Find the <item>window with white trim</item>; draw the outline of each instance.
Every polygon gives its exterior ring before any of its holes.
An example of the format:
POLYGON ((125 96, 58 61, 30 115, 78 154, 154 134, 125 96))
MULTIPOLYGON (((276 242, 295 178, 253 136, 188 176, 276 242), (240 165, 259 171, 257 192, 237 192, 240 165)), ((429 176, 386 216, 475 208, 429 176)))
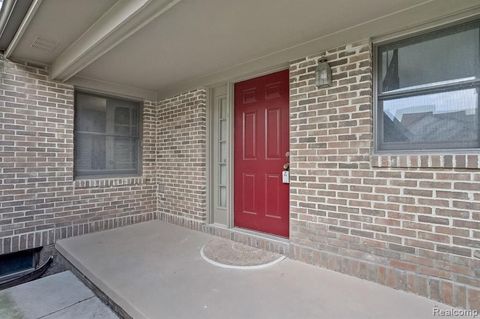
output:
POLYGON ((377 87, 376 134, 376 145, 378 151, 401 150, 428 150, 473 149, 480 147, 479 97, 480 80, 480 22, 476 22, 450 27, 406 39, 375 46, 377 87))
POLYGON ((141 110, 140 102, 131 101, 83 92, 76 92, 75 101, 75 121, 74 142, 75 156, 74 164, 75 176, 84 177, 105 177, 138 175, 140 170, 141 110))

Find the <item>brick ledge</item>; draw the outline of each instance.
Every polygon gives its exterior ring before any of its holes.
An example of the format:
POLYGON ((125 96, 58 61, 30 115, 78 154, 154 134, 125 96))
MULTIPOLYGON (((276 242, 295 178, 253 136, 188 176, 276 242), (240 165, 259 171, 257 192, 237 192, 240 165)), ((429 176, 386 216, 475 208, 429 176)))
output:
POLYGON ((112 229, 121 227, 142 222, 145 222, 157 219, 155 212, 149 212, 145 213, 92 221, 87 221, 83 223, 48 229, 35 231, 27 233, 13 235, 11 236, 0 238, 0 255, 49 245, 53 244, 58 240, 82 235, 90 233, 112 229))
POLYGON ((461 169, 480 169, 480 154, 437 154, 433 155, 427 154, 397 155, 385 155, 379 154, 370 156, 370 162, 372 167, 384 168, 439 168, 446 169, 444 168, 461 169))
POLYGON ((478 299, 480 292, 478 287, 471 286, 437 277, 427 276, 415 272, 404 270, 387 265, 384 265, 371 262, 312 248, 297 244, 291 242, 289 257, 304 262, 317 266, 363 279, 396 289, 412 293, 441 302, 448 305, 459 308, 480 310, 478 299))
POLYGON ((123 177, 119 178, 111 178, 89 179, 82 179, 74 180, 74 188, 83 188, 104 187, 112 187, 125 186, 147 184, 152 184, 155 182, 153 178, 139 177, 123 177))

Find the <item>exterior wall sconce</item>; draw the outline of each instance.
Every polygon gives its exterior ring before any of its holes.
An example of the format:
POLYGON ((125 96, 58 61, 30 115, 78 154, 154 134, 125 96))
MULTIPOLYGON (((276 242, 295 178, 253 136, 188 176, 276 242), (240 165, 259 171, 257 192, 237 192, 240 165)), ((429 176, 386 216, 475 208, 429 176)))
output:
POLYGON ((316 83, 315 81, 317 88, 331 87, 332 83, 332 72, 326 58, 323 58, 319 59, 318 64, 316 70, 316 83))

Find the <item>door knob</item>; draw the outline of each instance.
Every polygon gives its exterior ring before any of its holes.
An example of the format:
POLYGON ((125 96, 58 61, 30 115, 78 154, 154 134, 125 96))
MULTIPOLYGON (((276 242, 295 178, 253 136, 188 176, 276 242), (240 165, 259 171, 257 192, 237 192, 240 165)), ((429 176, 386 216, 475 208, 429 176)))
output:
POLYGON ((285 170, 289 170, 289 163, 285 163, 283 166, 284 171, 285 170))

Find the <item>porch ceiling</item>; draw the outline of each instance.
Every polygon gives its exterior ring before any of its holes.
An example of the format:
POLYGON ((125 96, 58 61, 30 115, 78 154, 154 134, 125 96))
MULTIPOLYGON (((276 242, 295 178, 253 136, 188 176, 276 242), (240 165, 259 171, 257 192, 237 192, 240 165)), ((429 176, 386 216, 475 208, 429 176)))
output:
POLYGON ((128 39, 81 72, 81 76, 100 78, 110 81, 114 79, 122 79, 125 84, 147 88, 152 90, 161 89, 186 81, 192 78, 197 78, 241 64, 312 39, 368 20, 422 2, 418 0, 405 0, 395 1, 373 0, 359 1, 343 0, 329 1, 307 0, 296 1, 288 0, 261 1, 255 0, 232 1, 218 0, 204 0, 202 1, 181 1, 175 8, 128 39))
POLYGON ((351 0, 320 1, 316 0, 248 0, 240 1, 206 0, 199 1, 189 0, 161 1, 139 0, 108 0, 96 1, 51 0, 44 1, 13 53, 15 58, 52 64, 52 77, 83 86, 110 86, 118 91, 124 88, 132 88, 137 94, 163 97, 198 86, 211 84, 228 79, 245 77, 255 72, 267 71, 300 57, 350 42, 395 31, 460 12, 471 12, 479 7, 478 0, 464 0, 460 2, 447 0, 398 0, 394 1, 374 0, 355 1, 351 0), (43 37, 56 43, 55 49, 49 52, 31 46, 37 36, 43 37), (142 20, 133 21, 149 10, 159 10, 159 6, 151 3, 165 3, 168 8, 158 15, 151 13, 142 20), (118 10, 134 6, 130 14, 114 15, 113 4, 118 10), (99 28, 106 25, 112 28, 106 31, 99 28))

